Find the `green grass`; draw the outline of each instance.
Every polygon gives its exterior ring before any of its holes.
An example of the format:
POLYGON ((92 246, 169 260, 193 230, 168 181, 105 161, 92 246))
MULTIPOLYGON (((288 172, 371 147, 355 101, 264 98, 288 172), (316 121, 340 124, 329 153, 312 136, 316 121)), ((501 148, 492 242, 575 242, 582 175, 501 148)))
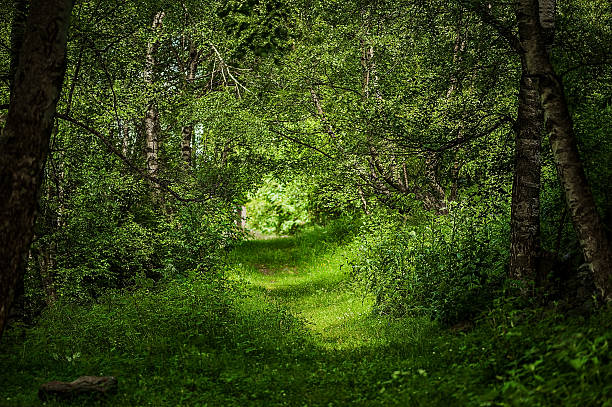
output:
MULTIPOLYGON (((44 314, 35 328, 15 326, 7 331, 0 345, 0 406, 40 406, 35 394, 39 385, 47 380, 71 380, 82 375, 117 375, 121 384, 118 394, 103 400, 77 399, 67 405, 150 406, 318 406, 364 405, 437 406, 506 406, 611 405, 612 373, 608 344, 612 340, 610 311, 603 311, 590 318, 567 318, 542 310, 526 312, 512 309, 509 304, 502 304, 468 333, 454 333, 431 321, 417 318, 392 319, 372 313, 372 300, 348 280, 349 262, 356 251, 344 234, 317 227, 296 237, 247 241, 229 255, 230 266, 225 280, 192 276, 156 287, 148 284, 129 292, 110 294, 91 306, 58 305, 44 314)), ((62 405, 52 400, 45 405, 62 405)))
POLYGON ((329 351, 348 350, 357 350, 377 345, 382 346, 389 344, 395 336, 393 330, 401 329, 404 339, 418 337, 423 331, 432 327, 432 322, 422 319, 397 321, 373 316, 372 311, 373 299, 365 294, 361 288, 349 279, 350 261, 353 255, 350 245, 340 245, 316 240, 316 232, 312 231, 297 237, 247 241, 233 253, 235 267, 233 276, 238 280, 245 282, 252 295, 290 310, 292 314, 304 319, 314 336, 316 346, 329 351))

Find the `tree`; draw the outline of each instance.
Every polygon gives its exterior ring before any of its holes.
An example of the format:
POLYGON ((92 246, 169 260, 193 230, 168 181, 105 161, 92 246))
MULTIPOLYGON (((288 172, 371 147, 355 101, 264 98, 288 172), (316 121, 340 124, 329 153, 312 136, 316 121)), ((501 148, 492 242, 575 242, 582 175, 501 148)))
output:
MULTIPOLYGON (((539 262, 541 256, 540 215, 541 165, 541 140, 543 129, 543 115, 538 92, 538 85, 537 78, 531 77, 528 72, 525 58, 521 56, 521 77, 519 87, 519 99, 516 126, 515 166, 513 174, 513 180, 511 210, 511 239, 509 273, 510 277, 528 284, 533 283, 537 278, 539 262)), ((555 0, 540 1, 540 13, 539 18, 541 26, 546 28, 546 47, 552 46, 555 18, 555 0)), ((515 46, 514 51, 521 54, 518 40, 514 36, 510 42, 515 46)), ((523 292, 528 293, 527 287, 523 286, 523 292)))
POLYGON ((541 169, 540 156, 542 125, 543 121, 537 87, 537 80, 529 76, 524 68, 520 78, 518 114, 516 125, 516 137, 514 179, 512 189, 511 214, 511 232, 510 265, 509 273, 510 277, 528 284, 535 280, 540 254, 540 177, 541 169))
POLYGON ((529 76, 537 78, 540 98, 544 113, 546 129, 549 135, 551 147, 569 211, 586 261, 593 273, 595 282, 600 295, 606 301, 612 300, 612 249, 601 220, 580 158, 575 137, 573 124, 562 83, 551 63, 546 47, 545 35, 539 20, 539 6, 537 0, 519 0, 516 11, 521 44, 529 76))
POLYGON ((0 136, 0 195, 4 197, 0 203, 0 334, 4 328, 18 282, 23 276, 22 270, 33 234, 34 222, 36 218, 37 197, 40 187, 58 100, 61 92, 66 65, 66 47, 72 4, 72 0, 32 0, 15 75, 6 123, 0 136))
MULTIPOLYGON (((151 94, 148 104, 145 117, 146 149, 146 169, 149 175, 152 179, 156 179, 159 174, 159 139, 161 130, 156 96, 151 94)), ((156 92, 156 61, 159 45, 159 41, 156 37, 147 42, 146 63, 144 73, 144 80, 150 92, 156 92)), ((162 28, 162 25, 165 14, 163 11, 158 11, 153 18, 152 27, 153 35, 158 35, 162 28)), ((153 182, 153 190, 158 193, 159 185, 153 182)))

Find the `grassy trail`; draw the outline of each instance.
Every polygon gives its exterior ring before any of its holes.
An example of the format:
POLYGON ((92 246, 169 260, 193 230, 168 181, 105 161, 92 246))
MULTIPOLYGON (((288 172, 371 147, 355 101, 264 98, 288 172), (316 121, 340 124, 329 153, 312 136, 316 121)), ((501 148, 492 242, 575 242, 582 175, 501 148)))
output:
POLYGON ((277 238, 271 239, 249 241, 236 251, 234 262, 252 294, 270 302, 286 307, 296 316, 304 319, 309 329, 313 331, 321 347, 328 350, 357 349, 381 339, 376 326, 371 323, 365 323, 371 310, 372 300, 358 291, 357 287, 350 283, 347 275, 349 268, 342 252, 329 254, 323 249, 307 245, 303 246, 294 238, 277 238))
MULTIPOLYGON (((265 308, 273 305, 287 310, 307 327, 307 344, 302 355, 302 372, 286 368, 284 374, 295 375, 293 383, 304 381, 307 385, 301 394, 298 385, 286 390, 293 401, 287 405, 420 405, 426 406, 454 404, 455 396, 445 395, 428 380, 428 372, 447 363, 436 352, 436 345, 431 339, 446 335, 438 326, 427 319, 410 319, 395 320, 374 315, 372 311, 373 299, 365 294, 349 279, 351 251, 348 247, 328 244, 317 233, 293 237, 247 241, 232 254, 234 277, 245 283, 254 305, 265 308)), ((279 349, 281 353, 289 349, 279 349)), ((464 405, 456 400, 456 405, 464 405)))
POLYGON ((612 394, 609 365, 610 319, 605 312, 586 323, 581 320, 535 319, 535 324, 489 317, 467 333, 455 333, 426 318, 393 319, 373 313, 373 300, 351 283, 349 263, 359 251, 350 243, 342 242, 343 233, 317 228, 291 238, 246 241, 229 254, 226 277, 190 273, 155 283, 144 278, 132 289, 115 291, 88 304, 61 303, 47 310, 33 327, 17 324, 5 332, 0 345, 0 406, 243 406, 559 406, 612 406, 601 402, 612 394), (84 375, 113 375, 119 377, 119 393, 103 400, 77 399, 67 403, 51 400, 42 405, 36 396, 39 384, 52 380, 69 381, 84 375))

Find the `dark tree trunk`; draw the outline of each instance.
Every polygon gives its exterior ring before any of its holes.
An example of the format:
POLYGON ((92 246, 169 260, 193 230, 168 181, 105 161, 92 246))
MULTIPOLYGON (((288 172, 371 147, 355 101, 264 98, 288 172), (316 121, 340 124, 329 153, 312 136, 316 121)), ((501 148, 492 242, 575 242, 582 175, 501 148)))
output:
MULTIPOLYGON (((521 76, 519 88, 519 103, 516 127, 515 167, 512 196, 510 264, 509 275, 513 278, 524 282, 523 294, 529 294, 528 285, 538 281, 537 275, 541 254, 540 225, 540 215, 541 161, 540 157, 541 145, 541 138, 544 120, 540 99, 537 78, 529 76, 525 58, 521 54, 521 76)), ((555 23, 555 0, 539 0, 539 21, 548 34, 544 39, 548 52, 552 46, 555 23)))
POLYGON ((19 54, 23 43, 28 11, 28 0, 14 0, 14 13, 11 28, 11 58, 9 70, 9 85, 11 94, 13 93, 14 83, 14 77, 18 67, 19 61, 19 54))
POLYGON ((536 275, 540 250, 540 178, 541 168, 540 157, 542 126, 543 120, 536 79, 529 77, 524 68, 520 79, 518 115, 516 126, 516 140, 514 178, 512 191, 511 220, 510 277, 528 283, 534 281, 536 275))
POLYGON ((539 10, 537 0, 520 0, 517 4, 517 16, 521 43, 529 75, 538 78, 540 99, 544 113, 546 129, 549 134, 550 143, 561 184, 563 188, 567 204, 585 259, 593 273, 595 282, 600 295, 607 301, 612 300, 612 250, 601 220, 579 156, 572 120, 568 108, 562 83, 552 67, 546 48, 546 42, 539 21, 539 10))
POLYGON ((23 266, 33 234, 34 222, 36 217, 37 197, 41 184, 44 164, 47 156, 57 103, 61 91, 66 65, 66 45, 72 4, 72 0, 33 0, 31 6, 17 66, 6 124, 0 136, 0 194, 3 198, 0 202, 0 334, 4 328, 16 287, 21 279, 23 266))

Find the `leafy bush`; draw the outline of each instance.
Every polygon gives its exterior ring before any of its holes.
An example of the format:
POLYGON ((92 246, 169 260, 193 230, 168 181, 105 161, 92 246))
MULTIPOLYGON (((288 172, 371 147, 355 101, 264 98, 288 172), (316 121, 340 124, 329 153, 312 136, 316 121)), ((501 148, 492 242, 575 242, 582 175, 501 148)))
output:
POLYGON ((525 307, 524 300, 510 299, 498 299, 488 315, 483 315, 472 332, 464 336, 457 336, 449 344, 453 358, 447 362, 455 370, 457 391, 464 391, 468 383, 478 382, 487 386, 487 392, 470 392, 469 396, 474 405, 587 406, 609 406, 612 395, 612 367, 609 344, 612 339, 611 322, 611 308, 601 309, 591 315, 562 314, 556 308, 525 307))
POLYGON ((95 182, 78 189, 66 199, 62 216, 55 215, 50 217, 61 223, 61 227, 49 227, 43 224, 38 226, 38 236, 32 247, 32 254, 26 278, 26 293, 31 313, 35 314, 45 306, 45 287, 40 287, 43 274, 49 274, 53 291, 57 297, 84 303, 103 295, 106 290, 133 286, 136 280, 144 277, 158 280, 194 270, 209 272, 221 264, 224 250, 238 239, 238 232, 233 222, 233 206, 217 200, 202 204, 192 203, 188 205, 166 202, 166 214, 146 201, 149 195, 144 182, 134 182, 127 176, 119 182, 109 177, 101 177, 95 182))
POLYGON ((364 284, 367 289, 375 295, 377 308, 380 313, 401 316, 406 314, 415 315, 427 315, 442 322, 450 324, 472 317, 485 308, 496 295, 505 274, 504 268, 508 255, 508 223, 505 211, 494 211, 486 204, 473 208, 454 207, 446 216, 427 215, 428 221, 415 226, 399 224, 389 220, 373 225, 366 225, 361 233, 359 249, 361 260, 353 263, 353 276, 364 284))

